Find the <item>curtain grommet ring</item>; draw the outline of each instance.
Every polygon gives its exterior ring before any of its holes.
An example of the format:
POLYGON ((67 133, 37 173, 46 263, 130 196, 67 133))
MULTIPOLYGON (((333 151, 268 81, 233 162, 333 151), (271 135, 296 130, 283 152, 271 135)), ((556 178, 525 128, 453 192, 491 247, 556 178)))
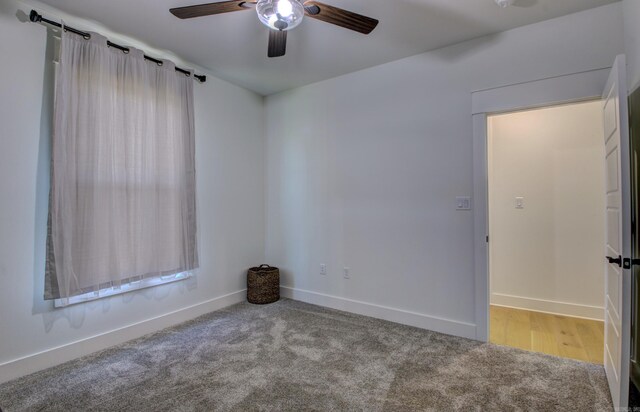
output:
POLYGON ((163 66, 163 62, 161 61, 159 61, 155 63, 159 66, 163 66))
MULTIPOLYGON (((83 35, 83 37, 85 40, 89 40, 91 39, 91 35, 87 34, 83 35)), ((66 29, 65 30, 66 32, 66 29)))

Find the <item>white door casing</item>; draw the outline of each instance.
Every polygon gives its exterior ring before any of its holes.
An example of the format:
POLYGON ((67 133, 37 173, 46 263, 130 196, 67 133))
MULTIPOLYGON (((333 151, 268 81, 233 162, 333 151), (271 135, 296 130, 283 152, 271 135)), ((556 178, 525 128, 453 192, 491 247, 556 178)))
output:
MULTIPOLYGON (((629 139, 625 60, 624 54, 616 58, 603 94, 603 113, 605 156, 605 178, 606 200, 605 227, 605 255, 614 259, 631 257, 631 217, 629 139)), ((605 334, 604 363, 608 382, 615 407, 626 407, 628 403, 628 393, 630 350, 630 324, 631 290, 630 269, 624 267, 622 261, 608 261, 604 263, 605 277, 605 334)))
POLYGON ((528 82, 482 90, 472 92, 473 150, 473 197, 475 293, 476 323, 476 339, 487 342, 489 338, 489 291, 488 226, 487 115, 589 100, 600 99, 610 71, 606 68, 535 80, 528 82))

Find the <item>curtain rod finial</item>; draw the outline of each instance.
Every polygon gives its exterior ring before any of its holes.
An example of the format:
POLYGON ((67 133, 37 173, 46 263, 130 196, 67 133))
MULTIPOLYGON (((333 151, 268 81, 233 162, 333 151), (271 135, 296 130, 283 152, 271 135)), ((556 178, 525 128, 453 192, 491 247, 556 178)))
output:
POLYGON ((29 17, 31 22, 38 22, 42 21, 42 16, 34 10, 31 10, 30 15, 29 17))

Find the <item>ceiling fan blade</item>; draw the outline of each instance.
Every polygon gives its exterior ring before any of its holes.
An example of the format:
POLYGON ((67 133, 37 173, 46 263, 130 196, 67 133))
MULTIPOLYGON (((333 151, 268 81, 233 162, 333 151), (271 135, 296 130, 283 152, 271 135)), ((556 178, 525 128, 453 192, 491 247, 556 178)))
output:
POLYGON ((234 0, 230 1, 226 1, 188 6, 169 9, 173 15, 179 18, 184 19, 211 15, 250 9, 255 2, 243 0, 234 0))
POLYGON ((309 17, 313 18, 365 34, 369 34, 376 27, 379 22, 378 20, 326 4, 316 1, 306 1, 304 5, 306 13, 309 17))
POLYGON ((286 52, 287 31, 270 30, 269 34, 268 57, 270 58, 284 56, 286 52))

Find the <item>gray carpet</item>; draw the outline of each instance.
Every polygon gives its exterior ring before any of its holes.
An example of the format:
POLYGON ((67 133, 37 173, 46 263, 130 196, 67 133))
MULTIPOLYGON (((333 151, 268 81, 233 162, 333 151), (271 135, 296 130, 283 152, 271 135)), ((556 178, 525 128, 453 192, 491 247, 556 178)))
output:
POLYGON ((457 410, 464 411, 583 411, 612 409, 602 367, 468 340, 288 300, 265 306, 240 304, 206 315, 195 320, 0 386, 0 406, 5 411, 41 410, 64 411, 164 411, 282 411, 286 410, 367 411, 457 410))

